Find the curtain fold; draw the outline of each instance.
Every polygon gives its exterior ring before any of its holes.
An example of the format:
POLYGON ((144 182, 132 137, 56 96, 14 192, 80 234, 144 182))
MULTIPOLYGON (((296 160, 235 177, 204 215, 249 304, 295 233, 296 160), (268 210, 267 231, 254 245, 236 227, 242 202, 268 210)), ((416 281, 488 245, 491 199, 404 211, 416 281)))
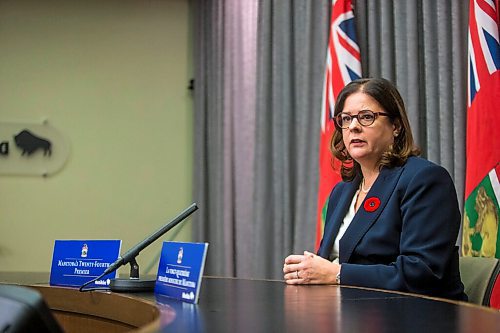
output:
POLYGON ((315 206, 318 182, 318 153, 320 120, 320 107, 325 64, 328 18, 328 3, 316 1, 294 1, 260 1, 258 45, 259 56, 257 82, 255 186, 253 218, 255 242, 254 258, 259 258, 253 272, 255 277, 282 278, 282 263, 285 255, 293 251, 314 250, 315 206))
MULTIPOLYGON (((210 1, 192 0, 194 12, 195 70, 195 156, 193 196, 201 208, 194 218, 194 240, 210 242, 205 273, 212 275, 281 279, 283 258, 292 252, 313 251, 317 192, 320 115, 331 1, 289 0, 210 1)), ((463 200, 465 165, 465 137, 467 26, 468 3, 463 1, 441 0, 395 1, 371 0, 356 0, 355 13, 364 77, 384 77, 396 83, 405 101, 415 138, 427 158, 444 166, 454 178, 460 204, 463 200)))
POLYGON ((205 273, 212 275, 234 276, 247 273, 249 269, 243 263, 250 251, 248 247, 252 243, 247 239, 252 227, 250 219, 252 206, 253 169, 255 130, 255 86, 257 7, 257 1, 199 1, 192 2, 194 12, 195 70, 194 100, 195 118, 194 130, 195 142, 193 196, 200 208, 194 219, 194 239, 210 242, 205 273))

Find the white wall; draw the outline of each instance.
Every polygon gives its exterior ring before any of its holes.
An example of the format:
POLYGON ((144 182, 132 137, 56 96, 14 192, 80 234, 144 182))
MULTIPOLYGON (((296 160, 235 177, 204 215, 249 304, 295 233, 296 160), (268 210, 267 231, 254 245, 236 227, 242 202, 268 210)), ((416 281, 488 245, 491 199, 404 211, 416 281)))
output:
MULTIPOLYGON (((161 226, 191 202, 192 166, 192 97, 187 87, 191 74, 191 56, 188 0, 96 0, 88 1, 52 0, 0 0, 0 121, 40 122, 45 118, 70 141, 70 157, 62 171, 48 178, 0 175, 0 271, 49 271, 54 239, 123 239, 122 251, 126 250, 161 226)), ((145 250, 137 260, 143 271, 154 262, 152 273, 156 273, 157 263, 154 259, 162 245, 159 239, 151 249, 145 250)), ((190 223, 183 226, 176 240, 191 240, 190 223)))

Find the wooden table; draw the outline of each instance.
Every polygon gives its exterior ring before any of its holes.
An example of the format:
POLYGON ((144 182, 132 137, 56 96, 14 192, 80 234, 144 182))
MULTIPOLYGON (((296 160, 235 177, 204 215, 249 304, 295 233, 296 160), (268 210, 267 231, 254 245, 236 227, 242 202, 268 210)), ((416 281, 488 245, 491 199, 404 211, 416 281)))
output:
MULTIPOLYGON (((0 282, 27 285, 37 285, 60 321, 57 308, 77 309, 74 304, 85 303, 79 315, 85 317, 85 312, 93 311, 92 318, 97 319, 96 314, 105 312, 95 309, 107 309, 103 319, 108 322, 114 320, 119 322, 124 317, 130 320, 115 332, 139 328, 144 332, 279 332, 410 332, 441 333, 456 332, 493 333, 500 332, 500 311, 461 302, 456 302, 395 292, 342 286, 288 286, 281 281, 204 277, 199 303, 195 305, 157 296, 152 293, 122 294, 99 292, 80 293, 74 289, 43 286, 48 280, 48 274, 18 273, 0 273, 0 282), (143 304, 134 308, 128 300, 143 304), (114 315, 114 319, 107 318, 114 315)), ((72 312, 66 311, 67 318, 72 312)))

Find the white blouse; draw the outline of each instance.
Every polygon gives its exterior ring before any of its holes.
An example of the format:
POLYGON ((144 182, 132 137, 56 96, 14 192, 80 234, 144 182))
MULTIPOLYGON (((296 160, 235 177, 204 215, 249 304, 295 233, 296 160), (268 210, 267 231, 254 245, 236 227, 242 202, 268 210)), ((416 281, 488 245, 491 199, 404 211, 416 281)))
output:
POLYGON ((355 206, 360 190, 358 189, 353 197, 350 207, 342 222, 337 236, 334 243, 330 258, 334 258, 333 262, 338 264, 339 260, 339 244, 340 240, 344 234, 351 223, 354 217, 356 212, 355 210, 355 206))

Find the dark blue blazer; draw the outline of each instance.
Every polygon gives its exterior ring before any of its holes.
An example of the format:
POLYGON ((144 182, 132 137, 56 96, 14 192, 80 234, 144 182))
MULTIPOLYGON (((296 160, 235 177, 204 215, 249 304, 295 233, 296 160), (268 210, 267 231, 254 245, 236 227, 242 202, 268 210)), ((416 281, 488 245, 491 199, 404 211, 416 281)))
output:
MULTIPOLYGON (((402 291, 460 300, 467 300, 460 277, 458 262, 458 249, 455 245, 461 223, 456 191, 451 177, 444 168, 419 157, 410 157, 404 166, 392 168, 383 168, 354 217, 339 244, 339 259, 341 266, 341 283, 347 285, 402 291), (370 210, 369 203, 378 200, 379 204, 375 203, 370 210)), ((341 182, 335 186, 330 195, 323 238, 317 255, 329 259, 335 238, 361 180, 358 176, 352 182, 341 182)))

